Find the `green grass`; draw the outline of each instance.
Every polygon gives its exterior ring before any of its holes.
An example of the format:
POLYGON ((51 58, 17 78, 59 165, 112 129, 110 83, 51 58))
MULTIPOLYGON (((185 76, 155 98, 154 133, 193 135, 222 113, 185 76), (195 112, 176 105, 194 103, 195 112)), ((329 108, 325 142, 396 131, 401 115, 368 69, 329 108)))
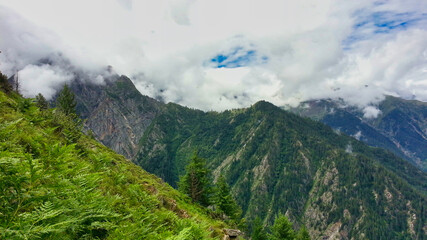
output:
POLYGON ((209 217, 209 211, 192 203, 189 199, 153 175, 146 172, 121 156, 87 136, 79 132, 79 128, 68 118, 51 110, 41 111, 29 100, 16 95, 9 96, 0 91, 0 239, 217 239, 222 237, 222 228, 227 227, 224 223, 209 217))

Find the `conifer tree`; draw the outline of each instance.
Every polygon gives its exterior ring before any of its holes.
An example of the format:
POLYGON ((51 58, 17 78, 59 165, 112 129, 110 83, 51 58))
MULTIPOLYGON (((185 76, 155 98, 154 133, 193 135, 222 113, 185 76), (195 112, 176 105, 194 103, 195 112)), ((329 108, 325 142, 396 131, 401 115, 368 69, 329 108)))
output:
POLYGON ((191 198, 193 202, 196 202, 204 206, 209 206, 211 203, 211 197, 213 192, 211 183, 212 183, 211 175, 210 171, 206 166, 206 160, 197 156, 196 152, 186 167, 186 172, 184 176, 180 177, 179 186, 180 191, 186 194, 191 198))
POLYGON ((38 106, 40 110, 44 110, 48 109, 49 104, 48 103, 44 96, 40 93, 36 96, 36 102, 37 108, 38 106))
POLYGON ((6 93, 12 92, 13 88, 8 81, 8 80, 7 76, 3 74, 0 71, 0 89, 6 93))
POLYGON ((57 100, 57 109, 66 115, 71 117, 75 120, 77 118, 76 109, 75 95, 74 94, 71 90, 67 84, 65 84, 63 88, 59 94, 57 100))
POLYGON ((292 224, 285 215, 281 214, 279 214, 275 219, 273 226, 271 228, 270 240, 293 240, 297 237, 292 227, 292 224))
POLYGON ((242 212, 239 205, 236 202, 231 194, 231 190, 229 186, 226 182, 224 175, 220 175, 216 184, 217 186, 217 190, 216 195, 215 202, 221 212, 222 212, 229 217, 234 220, 238 220, 240 217, 242 212))
POLYGON ((309 234, 305 226, 302 226, 299 230, 298 234, 296 239, 299 240, 309 240, 311 239, 309 234))
POLYGON ((14 74, 13 87, 15 92, 19 94, 20 94, 21 86, 20 80, 19 77, 19 72, 16 72, 15 76, 14 74))
POLYGON ((262 222, 262 220, 258 217, 256 217, 253 223, 251 238, 251 240, 267 240, 267 234, 262 222))

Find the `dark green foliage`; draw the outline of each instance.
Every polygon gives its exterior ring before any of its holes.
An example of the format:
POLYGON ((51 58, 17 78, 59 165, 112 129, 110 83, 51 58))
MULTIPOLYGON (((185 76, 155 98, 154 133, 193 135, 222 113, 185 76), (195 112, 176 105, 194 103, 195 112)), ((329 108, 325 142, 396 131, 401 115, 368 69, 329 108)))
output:
POLYGON ((226 215, 231 219, 235 221, 237 221, 240 219, 242 212, 239 205, 237 204, 232 195, 231 192, 229 185, 227 184, 225 179, 223 175, 220 175, 216 184, 216 192, 215 203, 219 210, 226 215))
POLYGON ((0 72, 0 90, 6 93, 11 93, 9 92, 13 91, 13 88, 8 81, 8 80, 7 76, 0 72))
POLYGON ((269 239, 274 240, 293 240, 297 237, 292 227, 292 224, 285 215, 281 214, 279 214, 275 219, 274 223, 271 228, 271 234, 269 234, 269 239))
POLYGON ((67 132, 75 123, 63 113, 53 113, 52 110, 41 111, 30 101, 21 109, 20 104, 27 101, 14 94, 12 98, 0 91, 0 239, 151 239, 167 240, 190 239, 208 239, 219 238, 223 228, 227 226, 222 222, 210 219, 204 209, 192 204, 188 198, 153 176, 107 148, 82 134, 78 139, 70 140, 67 132))
POLYGON ((18 107, 21 112, 25 112, 30 109, 31 105, 31 99, 23 98, 22 99, 18 99, 18 107))
POLYGON ((56 104, 57 110, 53 116, 55 122, 59 123, 60 127, 58 129, 65 137, 69 143, 76 143, 80 137, 82 133, 82 121, 76 113, 76 105, 75 96, 68 85, 66 83, 63 88, 59 94, 56 100, 56 104))
MULTIPOLYGON (((243 216, 250 220, 259 217, 269 226, 273 223, 275 214, 286 211, 292 220, 305 224, 310 230, 317 229, 317 234, 322 234, 329 225, 341 221, 350 238, 364 234, 371 239, 383 238, 392 239, 402 235, 408 237, 407 211, 413 211, 418 218, 414 223, 414 230, 419 234, 426 221, 427 211, 420 206, 427 204, 425 193, 427 189, 427 175, 407 162, 381 149, 369 147, 348 136, 336 134, 330 127, 306 118, 302 118, 282 110, 266 102, 259 102, 250 108, 219 113, 197 111, 171 104, 166 106, 165 112, 157 116, 142 138, 140 151, 135 159, 140 165, 156 174, 173 176, 172 170, 179 174, 183 172, 193 149, 200 149, 200 157, 207 159, 208 166, 217 174, 223 173, 227 178, 237 202, 242 208, 243 216), (324 215, 324 219, 304 218, 306 213, 314 210, 324 215), (385 199, 384 194, 387 188, 394 195, 402 198, 385 199), (353 152, 345 152, 348 146, 353 147, 353 152), (343 212, 348 212, 348 218, 343 217, 343 212), (411 201, 411 209, 406 205, 411 201), (159 151, 158 144, 163 146, 159 151), (375 194, 380 196, 376 201, 375 194)), ((165 178, 172 183, 174 178, 165 178)))
POLYGON ((311 239, 309 234, 305 226, 304 226, 300 228, 297 235, 296 239, 299 240, 309 240, 311 239))
POLYGON ((59 94, 56 101, 56 106, 59 111, 72 118, 73 119, 77 119, 78 117, 76 113, 76 105, 75 96, 68 85, 66 83, 63 88, 59 94))
POLYGON ((210 171, 206 165, 206 160, 200 157, 195 153, 194 154, 186 168, 186 173, 180 178, 179 187, 180 191, 184 193, 190 197, 192 201, 200 204, 203 206, 208 206, 212 203, 211 199, 213 191, 212 186, 212 180, 210 171))
POLYGON ((256 217, 252 225, 252 229, 251 240, 268 240, 267 235, 267 233, 264 226, 263 225, 262 220, 258 217, 256 217))
POLYGON ((48 109, 49 105, 47 101, 44 96, 40 93, 36 96, 35 100, 36 98, 36 105, 39 109, 44 110, 48 109))

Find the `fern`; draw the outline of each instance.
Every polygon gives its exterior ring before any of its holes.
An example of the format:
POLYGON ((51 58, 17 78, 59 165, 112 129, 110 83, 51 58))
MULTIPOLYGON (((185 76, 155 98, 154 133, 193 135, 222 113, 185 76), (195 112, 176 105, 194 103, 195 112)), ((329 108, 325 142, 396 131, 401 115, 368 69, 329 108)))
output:
POLYGON ((40 111, 30 102, 28 106, 6 96, 0 90, 0 239, 151 239, 166 239, 193 225, 206 234, 210 225, 201 223, 214 221, 205 216, 202 210, 181 199, 187 199, 156 178, 150 175, 115 153, 82 134, 78 128, 73 128, 76 123, 50 110, 40 111), (181 219, 176 213, 164 208, 159 199, 161 195, 177 199, 186 211, 193 216, 199 216, 192 219, 181 219))

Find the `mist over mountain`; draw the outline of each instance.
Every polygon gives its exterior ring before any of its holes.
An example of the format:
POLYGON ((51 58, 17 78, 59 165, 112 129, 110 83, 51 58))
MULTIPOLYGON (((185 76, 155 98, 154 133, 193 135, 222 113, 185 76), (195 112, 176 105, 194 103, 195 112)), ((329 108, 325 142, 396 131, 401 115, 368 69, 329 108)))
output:
POLYGON ((298 114, 318 120, 330 126, 338 131, 354 137, 372 146, 385 148, 406 159, 425 171, 427 170, 427 121, 427 103, 414 100, 410 101, 390 96, 387 96, 385 100, 379 103, 378 107, 378 111, 370 112, 364 112, 357 108, 345 104, 339 101, 324 100, 304 102, 298 107, 288 109, 298 114))
POLYGON ((77 236, 98 239, 127 237, 135 227, 137 234, 132 238, 183 239, 194 230, 207 238, 218 238, 226 224, 211 217, 228 221, 227 216, 216 214, 215 205, 208 208, 193 205, 188 198, 161 181, 177 188, 191 158, 196 153, 204 160, 215 181, 219 178, 240 206, 250 232, 256 219, 260 226, 271 226, 279 214, 285 215, 297 230, 306 226, 311 239, 427 239, 427 2, 416 0, 304 1, 188 0, 83 0, 65 1, 43 0, 0 0, 0 59, 1 83, 0 102, 2 115, 0 119, 1 174, 3 187, 3 208, 7 209, 8 222, 1 222, 2 234, 55 238, 66 232, 72 238, 77 236), (58 92, 66 85, 70 87, 69 98, 75 97, 77 112, 84 126, 64 127, 68 120, 80 124, 80 119, 61 118, 59 109, 39 109, 29 98, 45 99, 55 108, 58 92), (90 217, 88 221, 67 221, 66 212, 83 218, 85 202, 94 207, 93 212, 107 211, 107 215, 90 217), (78 196, 84 190, 85 201, 68 201, 56 184, 65 183, 68 196, 78 196), (112 149, 114 153, 95 142, 95 139, 112 149), (83 138, 77 143, 70 132, 83 138), (22 180, 23 189, 13 184, 22 180), (89 202, 90 194, 95 194, 96 200, 89 202), (80 127, 91 137, 81 135, 80 127), (40 212, 52 214, 42 218, 40 212), (14 91, 8 82, 16 83, 14 91), (122 154, 130 163, 115 153, 122 154))

